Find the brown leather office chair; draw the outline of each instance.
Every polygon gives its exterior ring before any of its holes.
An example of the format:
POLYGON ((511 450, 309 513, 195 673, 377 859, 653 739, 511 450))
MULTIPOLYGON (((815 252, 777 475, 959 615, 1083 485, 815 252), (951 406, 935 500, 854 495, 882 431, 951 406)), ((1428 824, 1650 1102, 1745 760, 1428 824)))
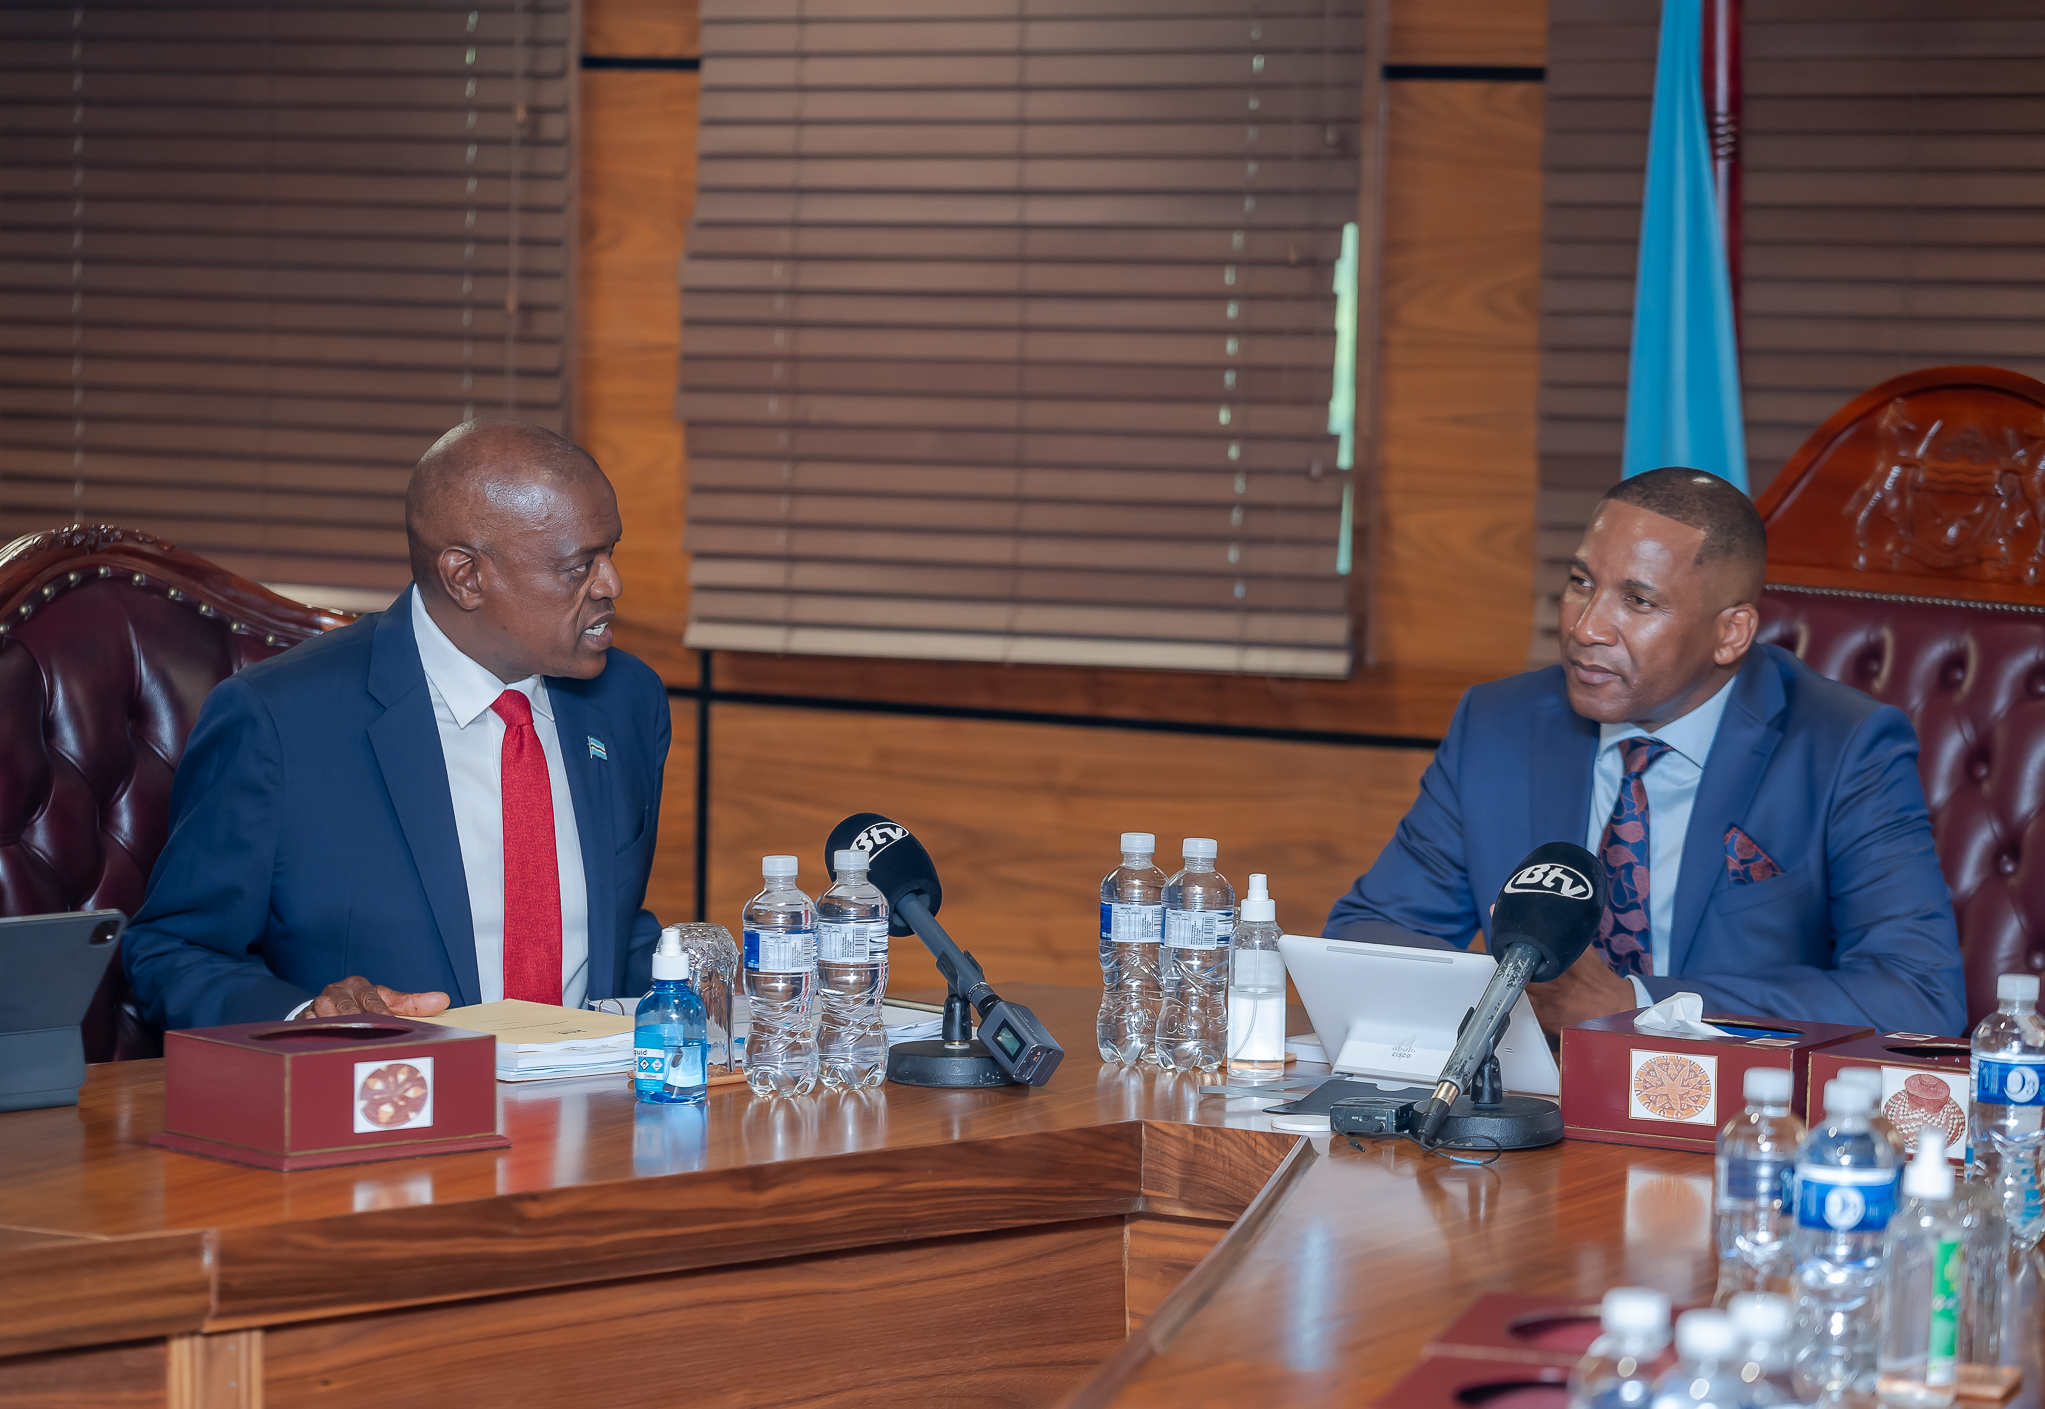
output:
MULTIPOLYGON (((0 857, 0 914, 19 915, 96 908, 137 911, 167 832, 171 782, 186 739, 211 688, 236 670, 353 618, 292 602, 147 534, 104 525, 63 528, 20 538, 0 550, 0 857)), ((85 1021, 88 1061, 157 1055, 160 1037, 146 1031, 124 1001, 128 992, 117 955, 85 1021)))

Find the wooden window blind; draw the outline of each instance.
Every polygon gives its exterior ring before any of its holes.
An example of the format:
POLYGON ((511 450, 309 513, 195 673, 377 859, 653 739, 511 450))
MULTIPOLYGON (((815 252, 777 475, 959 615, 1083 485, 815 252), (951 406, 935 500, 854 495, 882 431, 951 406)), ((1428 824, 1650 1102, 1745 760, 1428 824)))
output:
POLYGON ((1353 319, 1354 259, 1340 272, 1345 225, 1358 220, 1364 0, 708 0, 704 7, 699 188, 683 273, 683 357, 678 412, 688 424, 692 647, 1341 676, 1350 668, 1346 517, 1352 476, 1330 421, 1341 317, 1353 319))
POLYGON ((413 0, 187 4, 169 0, 15 0, 0 12, 0 537, 86 519, 146 529, 257 579, 385 590, 407 581, 401 500, 411 464, 439 433, 472 414, 508 413, 566 430, 571 239, 575 14, 572 0, 413 0))
MULTIPOLYGON (((1758 495, 1804 438, 1847 399, 1884 379, 1920 367, 1978 361, 2045 377, 2045 179, 2045 19, 2017 19, 2000 0, 1840 5, 1824 0, 1745 0, 1743 377, 1751 488, 1758 495)), ((1554 594, 1593 502, 1619 475, 1635 261, 1657 32, 1654 6, 1615 10, 1608 0, 1551 0, 1541 342, 1541 525, 1535 659, 1554 659, 1554 594)))

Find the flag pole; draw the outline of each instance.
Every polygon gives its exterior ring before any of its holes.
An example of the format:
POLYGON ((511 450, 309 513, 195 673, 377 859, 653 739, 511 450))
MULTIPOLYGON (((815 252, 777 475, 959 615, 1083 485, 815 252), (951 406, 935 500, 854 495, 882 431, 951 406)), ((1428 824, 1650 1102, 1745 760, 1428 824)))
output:
POLYGON ((1735 338, 1743 341, 1740 313, 1743 295, 1741 145, 1743 95, 1741 77, 1741 0, 1702 0, 1702 86, 1713 168, 1714 189, 1730 284, 1735 338))

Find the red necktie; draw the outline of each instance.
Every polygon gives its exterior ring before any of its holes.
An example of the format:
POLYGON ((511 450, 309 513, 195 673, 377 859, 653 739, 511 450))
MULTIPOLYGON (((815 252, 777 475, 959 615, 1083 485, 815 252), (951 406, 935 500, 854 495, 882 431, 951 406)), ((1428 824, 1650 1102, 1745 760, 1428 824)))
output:
POLYGON ((561 1003, 561 906, 553 804, 547 762, 533 724, 530 701, 522 692, 506 689, 490 707, 506 724, 501 757, 501 791, 504 852, 503 997, 556 1005, 561 1003))

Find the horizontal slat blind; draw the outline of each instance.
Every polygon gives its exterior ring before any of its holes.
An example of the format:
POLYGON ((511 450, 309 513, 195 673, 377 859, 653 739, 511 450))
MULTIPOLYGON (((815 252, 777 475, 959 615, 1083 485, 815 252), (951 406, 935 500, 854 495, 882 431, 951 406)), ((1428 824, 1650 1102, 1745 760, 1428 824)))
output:
POLYGON ((472 414, 510 414, 565 430, 572 201, 573 0, 332 0, 328 3, 20 0, 0 8, 0 530, 0 538, 81 519, 145 528, 257 579, 379 589, 407 581, 401 498, 411 464, 439 433, 472 414))
MULTIPOLYGON (((1743 379, 1751 487, 1758 495, 1804 438, 1846 399, 1893 375, 1930 365, 1981 362, 2045 377, 2045 18, 2019 18, 2003 0, 1952 0, 1932 8, 1907 0, 1745 0, 1743 379)), ((1656 38, 1657 7, 1630 0, 1551 0, 1542 314, 1541 573, 1534 655, 1554 659, 1553 597, 1590 505, 1619 474, 1634 272, 1656 38)))
POLYGON ((678 411, 688 424, 693 647, 1337 675, 1350 666, 1348 593, 1340 569, 1347 474, 1327 427, 1337 347, 1335 280, 1344 223, 1357 220, 1364 0, 709 0, 704 9, 699 189, 683 273, 683 359, 678 411))

